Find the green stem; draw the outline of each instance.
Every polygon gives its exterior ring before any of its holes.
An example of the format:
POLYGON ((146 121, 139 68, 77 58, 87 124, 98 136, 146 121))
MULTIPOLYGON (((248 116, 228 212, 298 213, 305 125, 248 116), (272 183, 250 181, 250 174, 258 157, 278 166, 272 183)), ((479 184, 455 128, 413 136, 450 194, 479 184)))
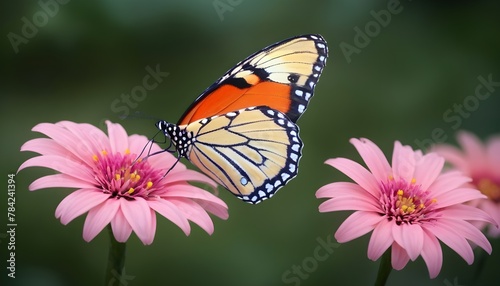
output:
POLYGON ((374 285, 377 286, 384 286, 386 283, 392 269, 391 260, 391 249, 389 248, 383 255, 381 259, 377 276, 377 278, 374 285))
POLYGON ((124 266, 125 260, 126 244, 118 242, 115 238, 111 229, 110 225, 107 226, 110 237, 110 244, 108 258, 108 263, 105 276, 105 282, 104 286, 118 286, 122 284, 122 277, 124 266))

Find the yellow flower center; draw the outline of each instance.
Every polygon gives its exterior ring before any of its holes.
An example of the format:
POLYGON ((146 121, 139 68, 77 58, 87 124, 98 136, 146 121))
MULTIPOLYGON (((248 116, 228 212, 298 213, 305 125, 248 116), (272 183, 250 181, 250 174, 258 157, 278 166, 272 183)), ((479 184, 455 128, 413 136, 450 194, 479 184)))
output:
POLYGON ((489 179, 481 179, 477 184, 478 189, 491 200, 496 201, 500 201, 500 186, 489 179))
MULTIPOLYGON (((399 208, 399 211, 401 215, 413 214, 414 213, 425 208, 425 204, 420 200, 420 198, 413 196, 405 196, 405 192, 401 189, 400 188, 397 192, 397 200, 395 204, 396 208, 399 208)), ((435 203, 437 199, 433 199, 432 198, 431 203, 435 203)), ((413 184, 413 179, 412 182, 413 184)))

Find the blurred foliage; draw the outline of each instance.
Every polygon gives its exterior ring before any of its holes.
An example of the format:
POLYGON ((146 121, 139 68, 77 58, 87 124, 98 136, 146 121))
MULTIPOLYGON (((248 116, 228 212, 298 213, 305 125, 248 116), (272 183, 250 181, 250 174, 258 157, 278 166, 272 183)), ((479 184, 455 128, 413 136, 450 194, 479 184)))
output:
MULTIPOLYGON (((296 285, 282 279, 283 274, 312 257, 319 239, 327 240, 347 216, 348 212, 320 214, 315 192, 321 185, 347 178, 323 163, 328 157, 360 158, 347 140, 353 137, 369 137, 389 155, 395 139, 417 148, 433 139, 455 144, 454 134, 459 129, 471 130, 483 139, 500 131, 500 88, 496 86, 488 99, 478 100, 475 92, 480 76, 500 82, 500 40, 498 15, 499 1, 401 1, 385 25, 369 24, 397 1, 252 1, 248 0, 182 1, 140 0, 65 1, 44 20, 41 3, 56 3, 52 0, 35 1, 3 1, 0 10, 1 33, 4 37, 0 48, 2 81, 0 86, 3 144, 1 174, 15 172, 21 163, 34 154, 18 152, 24 141, 40 136, 29 130, 38 123, 65 120, 89 123, 103 127, 105 118, 123 124, 128 132, 153 136, 156 117, 175 122, 197 95, 236 63, 260 48, 288 37, 305 33, 321 33, 329 43, 330 57, 308 111, 299 122, 305 147, 298 176, 273 199, 256 206, 244 204, 222 189, 220 195, 229 205, 229 221, 215 220, 215 233, 210 237, 195 225, 189 238, 165 218, 159 217, 156 237, 152 246, 143 246, 134 234, 129 241, 126 265, 127 285, 296 285), (170 74, 132 106, 124 105, 123 96, 142 83, 148 66, 170 74), (341 47, 342 43, 355 45, 356 27, 363 31, 371 25, 369 43, 347 58, 341 47), (15 49, 9 39, 10 32, 22 37, 24 18, 42 25, 15 49), (124 106, 140 115, 123 120, 124 106)), ((31 168, 17 174, 16 215, 18 226, 16 236, 16 280, 5 277, 6 244, 2 237, 1 252, 2 285, 98 285, 102 283, 107 256, 108 238, 105 231, 90 243, 84 242, 81 236, 84 218, 80 217, 65 227, 53 217, 56 206, 72 190, 50 189, 30 193, 27 189, 31 181, 50 171, 31 168)), ((444 245, 444 267, 436 279, 430 280, 422 259, 409 263, 403 271, 393 271, 389 279, 389 285, 454 285, 494 285, 498 284, 499 243, 492 240, 494 251, 486 260, 479 281, 472 280, 477 264, 469 266, 455 253, 444 245)), ((374 281, 378 265, 365 257, 369 235, 341 245, 324 261, 319 262, 299 285, 369 285, 374 281)), ((1 216, 6 218, 6 194, 2 194, 1 216)))

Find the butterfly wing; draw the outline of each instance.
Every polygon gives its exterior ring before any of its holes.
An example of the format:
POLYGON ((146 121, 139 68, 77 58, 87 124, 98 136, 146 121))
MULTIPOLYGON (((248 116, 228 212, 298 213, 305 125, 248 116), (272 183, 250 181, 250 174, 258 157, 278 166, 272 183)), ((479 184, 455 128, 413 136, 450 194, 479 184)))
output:
POLYGON ((185 130, 193 134, 193 141, 186 157, 202 171, 244 201, 255 204, 274 195, 276 191, 297 175, 299 159, 301 155, 302 143, 298 134, 298 127, 282 113, 265 106, 258 106, 244 109, 196 121, 186 126, 185 130))
POLYGON ((326 41, 319 35, 310 35, 299 36, 284 40, 267 47, 253 54, 236 65, 198 97, 179 120, 178 125, 185 125, 198 120, 216 115, 222 115, 232 111, 238 110, 253 106, 266 106, 285 114, 292 122, 296 122, 305 110, 313 94, 315 86, 325 65, 328 51, 326 41))

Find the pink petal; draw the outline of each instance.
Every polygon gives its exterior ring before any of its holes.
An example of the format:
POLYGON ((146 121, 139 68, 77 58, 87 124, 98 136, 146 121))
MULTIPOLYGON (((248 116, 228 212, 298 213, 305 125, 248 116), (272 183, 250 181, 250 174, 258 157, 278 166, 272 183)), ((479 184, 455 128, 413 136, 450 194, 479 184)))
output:
POLYGON ((73 192, 63 199, 56 209, 55 214, 56 218, 60 218, 62 224, 66 225, 75 218, 79 216, 108 199, 110 195, 102 193, 102 191, 95 189, 81 189, 73 192))
POLYGON ((32 128, 32 131, 39 132, 44 134, 51 138, 61 146, 68 150, 70 152, 82 162, 89 166, 92 164, 92 153, 89 152, 89 150, 82 150, 82 144, 80 139, 76 137, 68 130, 59 125, 46 123, 41 123, 32 128))
POLYGON ((150 208, 148 204, 143 198, 137 198, 134 201, 120 200, 121 209, 125 217, 129 223, 133 230, 142 242, 146 245, 153 243, 150 236, 150 229, 153 225, 152 221, 151 216, 150 208))
POLYGON ((486 196, 480 193, 478 190, 469 188, 458 188, 449 193, 438 195, 434 197, 437 201, 438 207, 441 208, 447 207, 453 205, 462 203, 473 200, 478 199, 486 198, 486 196))
POLYGON ((165 185, 172 184, 180 182, 187 182, 185 181, 204 183, 209 185, 214 188, 216 188, 217 184, 211 179, 207 176, 199 172, 193 170, 187 169, 185 170, 176 172, 172 171, 168 174, 167 175, 162 181, 165 185))
POLYGON ((414 175, 417 184, 420 184, 422 189, 427 189, 436 179, 440 175, 444 165, 444 159, 441 157, 433 153, 430 153, 422 157, 422 159, 417 162, 414 175))
MULTIPOLYGON (((128 143, 128 147, 131 153, 132 153, 142 158, 146 156, 149 149, 150 143, 148 139, 144 136, 142 135, 133 134, 129 136, 128 137, 127 141, 128 143), (140 153, 143 152, 142 154, 140 153)), ((155 144, 153 144, 153 146, 158 146, 155 144)))
POLYGON ((209 192, 194 186, 186 184, 182 185, 178 184, 180 185, 175 185, 170 188, 163 196, 166 198, 177 197, 189 198, 203 200, 211 202, 219 205, 223 207, 228 208, 224 201, 209 192))
POLYGON ((413 262, 419 255, 422 251, 424 238, 422 229, 419 225, 402 223, 403 224, 398 225, 394 223, 392 226, 392 232, 394 239, 399 246, 406 250, 407 254, 413 262))
POLYGON ((190 226, 185 214, 173 203, 167 200, 161 199, 152 200, 148 201, 149 206, 163 216, 171 221, 179 227, 186 235, 190 235, 190 226))
POLYGON ((374 176, 367 170, 359 164, 351 160, 343 158, 337 158, 333 159, 328 159, 325 163, 337 169, 349 177, 363 188, 368 192, 377 198, 380 192, 378 183, 374 176))
POLYGON ((24 143, 21 147, 20 151, 29 151, 38 153, 42 155, 56 155, 62 157, 71 157, 76 160, 80 160, 69 151, 65 148, 52 139, 46 138, 37 138, 28 141, 24 143))
POLYGON ((211 219, 207 213, 204 208, 199 205, 191 200, 187 199, 182 199, 171 199, 170 201, 174 204, 185 214, 187 218, 195 223, 203 229, 210 235, 214 232, 214 227, 213 223, 211 219))
MULTIPOLYGON (((451 217, 456 219, 460 219, 468 221, 481 221, 488 222, 494 225, 497 223, 490 215, 486 210, 482 210, 476 207, 462 204, 458 204, 447 207, 442 210, 442 215, 445 217, 451 217)), ((489 200, 485 199, 481 199, 481 201, 490 202, 489 200)), ((497 210, 496 206, 497 205, 493 204, 496 210, 497 210)))
POLYGON ((350 141, 355 147, 361 156, 371 172, 377 180, 381 181, 385 181, 391 174, 392 170, 385 156, 378 146, 371 141, 365 138, 357 139, 352 138, 350 141))
POLYGON ((128 137, 127 133, 123 127, 119 124, 110 122, 111 121, 106 120, 111 150, 114 153, 118 152, 123 153, 126 149, 130 148, 128 146, 128 137))
POLYGON ((486 155, 488 159, 489 166, 488 167, 489 170, 497 170, 496 175, 493 179, 500 180, 500 172, 497 171, 500 170, 500 136, 496 136, 488 140, 486 150, 486 155))
POLYGON ((408 262, 410 258, 407 253, 405 249, 401 247, 398 243, 394 242, 391 249, 391 257, 392 267, 397 270, 400 270, 404 268, 408 262))
POLYGON ((378 201, 378 199, 370 194, 364 189, 358 185, 354 183, 348 182, 335 182, 326 185, 320 188, 316 193, 316 198, 327 198, 348 196, 361 197, 366 200, 374 200, 378 201))
POLYGON ((465 238, 461 236, 461 234, 457 233, 453 228, 448 226, 447 224, 440 221, 436 221, 432 224, 423 224, 422 226, 425 230, 429 232, 435 236, 445 244, 447 245, 461 256, 469 265, 472 264, 474 258, 472 250, 470 245, 465 238))
MULTIPOLYGON (((485 149, 482 142, 473 134, 465 131, 462 131, 457 134, 457 139, 464 150, 470 167, 470 170, 481 173, 486 171, 486 165, 483 163, 487 161, 485 149)), ((472 176, 475 174, 471 174, 472 176)))
MULTIPOLYGON (((487 215, 491 217, 492 221, 491 220, 487 221, 492 224, 490 227, 490 229, 494 228, 498 229, 500 226, 500 206, 496 203, 490 200, 485 199, 481 199, 480 202, 480 206, 479 206, 487 215)), ((495 237, 497 236, 492 236, 495 237)))
POLYGON ((376 225, 370 239, 368 246, 368 258, 374 261, 380 258, 380 257, 392 244, 394 240, 392 233, 392 222, 388 221, 387 219, 383 219, 376 225))
POLYGON ((113 198, 105 200, 102 204, 96 206, 90 210, 87 216, 84 224, 83 233, 83 237, 85 241, 89 242, 102 231, 105 226, 109 224, 116 214, 119 208, 120 204, 118 200, 113 198))
POLYGON ((25 161, 19 168, 19 170, 29 167, 44 167, 52 169, 84 181, 93 182, 94 178, 92 171, 86 166, 81 163, 65 158, 57 156, 51 155, 47 155, 43 156, 39 156, 31 158, 25 161))
POLYGON ((340 243, 344 243, 359 237, 371 231, 382 220, 386 217, 372 212, 356 211, 347 218, 340 226, 335 235, 336 240, 340 243))
POLYGON ((424 238, 423 248, 421 253, 422 257, 426 264, 428 269, 429 273, 431 279, 435 278, 439 273, 441 269, 442 265, 443 258, 442 251, 440 244, 436 237, 427 231, 423 230, 424 238))
POLYGON ((394 179, 398 180, 401 179, 405 181, 410 182, 414 178, 415 162, 415 153, 410 146, 404 146, 398 141, 396 141, 394 147, 393 155, 392 160, 392 166, 394 179))
POLYGON ((92 183, 86 181, 80 180, 65 174, 55 174, 53 175, 48 175, 40 178, 31 183, 29 187, 30 191, 47 188, 96 188, 92 183))
POLYGON ((470 223, 466 221, 455 219, 444 219, 440 222, 444 224, 453 229, 460 236, 465 238, 479 246, 484 249, 487 253, 491 254, 492 249, 491 245, 483 233, 470 223))
POLYGON ((192 200, 196 202, 197 203, 208 212, 224 220, 228 219, 229 215, 228 212, 227 205, 222 205, 208 201, 202 200, 194 199, 192 200))
POLYGON ((151 221, 151 227, 148 228, 147 238, 146 242, 144 241, 142 242, 146 245, 151 244, 153 241, 155 236, 156 230, 156 225, 157 227, 156 220, 156 214, 154 210, 150 208, 149 211, 150 211, 151 221))
POLYGON ((84 123, 76 123, 68 121, 62 121, 57 123, 58 126, 62 126, 72 133, 78 140, 77 149, 78 153, 83 153, 96 154, 104 150, 109 151, 111 150, 109 139, 103 131, 96 127, 90 124, 84 123))
POLYGON ((457 188, 473 180, 468 177, 464 176, 461 172, 457 171, 451 171, 446 173, 445 173, 440 176, 429 186, 428 191, 433 196, 435 196, 443 194, 453 190, 453 191, 457 188))
POLYGON ((132 232, 132 228, 123 214, 122 210, 120 209, 119 208, 114 217, 111 221, 111 225, 113 233, 113 234, 116 240, 123 243, 127 241, 130 236, 132 232))
POLYGON ((466 174, 470 175, 470 167, 465 156, 462 151, 455 147, 449 145, 442 144, 431 147, 431 151, 438 154, 444 158, 448 162, 466 174))
POLYGON ((336 197, 328 200, 319 205, 319 212, 329 212, 346 210, 367 211, 377 212, 381 212, 380 204, 376 204, 372 199, 367 200, 362 197, 358 197, 352 196, 354 197, 336 197))

